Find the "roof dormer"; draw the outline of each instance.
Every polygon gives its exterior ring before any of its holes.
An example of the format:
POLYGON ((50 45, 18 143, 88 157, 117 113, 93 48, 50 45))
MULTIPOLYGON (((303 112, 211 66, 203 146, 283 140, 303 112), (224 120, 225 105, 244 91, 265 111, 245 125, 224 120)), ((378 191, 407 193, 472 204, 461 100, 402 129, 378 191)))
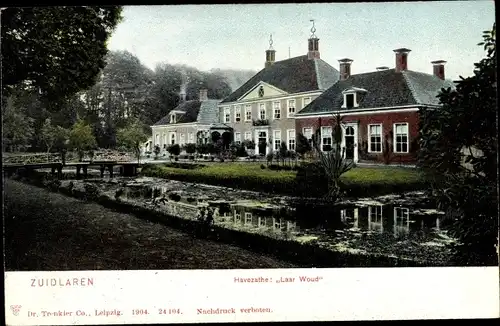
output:
POLYGON ((173 124, 177 123, 177 115, 185 114, 185 112, 183 111, 177 110, 173 110, 169 112, 170 119, 170 123, 173 124))
POLYGON ((342 92, 343 96, 343 101, 342 108, 354 108, 358 107, 360 102, 361 102, 363 96, 368 92, 366 89, 355 87, 351 87, 347 89, 346 89, 342 92))

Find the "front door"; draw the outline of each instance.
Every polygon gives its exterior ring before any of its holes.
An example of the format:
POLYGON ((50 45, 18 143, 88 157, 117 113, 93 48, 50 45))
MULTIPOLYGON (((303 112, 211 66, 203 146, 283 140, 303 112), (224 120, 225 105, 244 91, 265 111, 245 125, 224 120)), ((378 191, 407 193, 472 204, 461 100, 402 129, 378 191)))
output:
POLYGON ((356 162, 358 161, 357 144, 358 140, 357 133, 357 125, 355 124, 349 124, 345 127, 344 132, 343 146, 345 149, 345 158, 353 161, 356 162))
POLYGON ((266 155, 267 145, 267 132, 265 131, 257 131, 257 138, 258 154, 261 155, 266 155))

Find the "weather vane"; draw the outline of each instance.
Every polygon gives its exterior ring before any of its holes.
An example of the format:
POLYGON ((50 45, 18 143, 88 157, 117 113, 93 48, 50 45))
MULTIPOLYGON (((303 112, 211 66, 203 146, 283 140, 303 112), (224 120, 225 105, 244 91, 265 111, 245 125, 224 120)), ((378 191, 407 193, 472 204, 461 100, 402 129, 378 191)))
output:
POLYGON ((310 19, 310 20, 312 23, 313 24, 311 29, 312 35, 310 36, 315 37, 315 32, 316 30, 314 22, 315 21, 314 19, 310 19))
POLYGON ((272 34, 270 34, 270 38, 269 42, 270 46, 270 49, 273 49, 272 44, 273 46, 272 34))

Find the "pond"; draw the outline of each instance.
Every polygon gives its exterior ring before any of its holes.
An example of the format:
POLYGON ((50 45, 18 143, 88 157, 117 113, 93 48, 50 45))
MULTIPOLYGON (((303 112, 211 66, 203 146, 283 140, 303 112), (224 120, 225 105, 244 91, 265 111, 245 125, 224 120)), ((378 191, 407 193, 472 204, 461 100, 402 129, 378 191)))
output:
MULTIPOLYGON (((429 201, 419 192, 343 201, 334 205, 300 200, 299 198, 278 196, 268 196, 261 193, 147 177, 134 178, 90 179, 84 182, 96 184, 101 192, 111 198, 119 197, 123 201, 138 203, 184 219, 198 219, 202 207, 213 209, 213 223, 226 228, 264 235, 269 237, 312 244, 332 250, 363 254, 375 254, 427 262, 437 265, 446 264, 450 257, 450 253, 446 245, 455 241, 447 235, 446 227, 449 222, 443 213, 435 209, 429 201)), ((76 187, 83 187, 83 181, 72 180, 76 187)))

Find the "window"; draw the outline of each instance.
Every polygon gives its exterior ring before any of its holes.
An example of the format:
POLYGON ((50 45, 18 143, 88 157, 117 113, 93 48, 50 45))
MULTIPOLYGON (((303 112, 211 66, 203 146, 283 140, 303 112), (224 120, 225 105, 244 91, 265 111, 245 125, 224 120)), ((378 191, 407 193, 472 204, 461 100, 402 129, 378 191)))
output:
POLYGON ((275 130, 274 133, 274 150, 277 151, 280 149, 281 141, 281 130, 275 130))
POLYGON ((321 139, 322 151, 330 151, 332 148, 332 127, 321 127, 321 139))
POLYGON ((288 149, 291 151, 295 151, 295 130, 288 130, 288 149))
POLYGON ((409 209, 404 207, 394 207, 394 220, 393 229, 394 233, 396 236, 403 235, 409 232, 409 209))
POLYGON ((245 225, 251 225, 252 221, 252 213, 248 212, 245 212, 245 225))
POLYGON ((382 125, 370 125, 369 124, 368 129, 369 152, 379 153, 382 152, 382 125))
POLYGON ((171 137, 171 143, 172 145, 175 144, 176 139, 175 135, 176 137, 175 133, 172 133, 170 139, 171 137))
POLYGON ((180 135, 180 145, 184 145, 185 143, 185 135, 186 134, 182 133, 180 135))
POLYGON ((235 109, 235 122, 237 122, 237 123, 241 121, 241 108, 240 106, 236 106, 235 109))
POLYGON ((158 145, 159 147, 160 143, 160 135, 158 134, 156 134, 155 141, 155 146, 158 145))
POLYGON ((246 105, 245 108, 245 121, 252 121, 252 110, 251 105, 246 105))
POLYGON ((313 139, 312 138, 313 133, 313 129, 309 127, 305 127, 307 128, 303 128, 303 133, 304 137, 308 139, 309 140, 313 139))
POLYGON ((165 149, 167 142, 168 144, 168 139, 166 134, 164 132, 163 137, 163 146, 165 149))
POLYGON ((382 232, 383 230, 383 223, 382 206, 368 206, 368 226, 369 230, 377 231, 382 232))
POLYGON ((273 218, 273 224, 275 229, 281 229, 282 227, 281 219, 277 219, 273 218))
POLYGON ((175 119, 176 117, 174 113, 173 112, 170 116, 170 123, 176 123, 176 119, 175 119))
POLYGON ((239 213, 235 211, 235 216, 234 214, 235 222, 239 222, 241 221, 241 217, 240 213, 239 213))
POLYGON ((346 106, 347 108, 351 108, 354 107, 354 94, 346 94, 345 96, 345 100, 346 106))
POLYGON ((188 142, 190 143, 194 143, 194 133, 189 133, 188 136, 188 142))
POLYGON ((408 124, 406 123, 400 123, 398 124, 394 124, 394 152, 397 153, 408 153, 408 124))
POLYGON ((240 144, 241 142, 241 134, 240 132, 236 132, 235 135, 235 142, 236 144, 240 144))
POLYGON ((305 98, 303 98, 303 108, 307 106, 311 101, 311 98, 309 97, 305 98))
POLYGON ((245 132, 245 140, 251 140, 252 138, 252 133, 250 132, 245 132))
POLYGON ((264 227, 266 226, 266 222, 265 218, 261 217, 258 218, 258 223, 259 227, 264 227))
POLYGON ((273 105, 274 119, 280 119, 281 117, 281 111, 280 102, 273 102, 273 105))
POLYGON ((264 95, 264 87, 262 86, 260 86, 258 91, 258 95, 259 97, 263 97, 264 95))
POLYGON ((265 103, 261 103, 259 106, 259 119, 264 120, 266 119, 266 112, 265 103))
POLYGON ((295 100, 288 100, 288 117, 292 117, 295 113, 296 109, 295 108, 295 100))
POLYGON ((229 123, 230 121, 230 109, 226 107, 225 109, 224 107, 224 121, 225 123, 229 123))

